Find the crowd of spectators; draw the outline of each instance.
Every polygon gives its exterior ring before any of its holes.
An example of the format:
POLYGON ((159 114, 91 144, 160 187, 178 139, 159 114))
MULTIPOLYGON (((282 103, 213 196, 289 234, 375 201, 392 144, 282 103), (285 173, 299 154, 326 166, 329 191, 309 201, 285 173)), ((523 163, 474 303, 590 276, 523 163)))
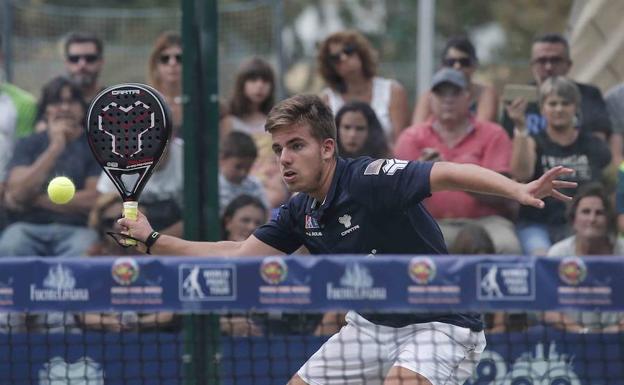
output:
MULTIPOLYGON (((556 199, 547 199, 545 210, 521 207, 503 199, 461 192, 438 193, 423 202, 438 222, 451 251, 458 254, 567 255, 620 254, 624 248, 618 235, 624 232, 624 84, 615 87, 603 97, 598 88, 566 78, 572 64, 567 40, 556 32, 535 38, 529 59, 536 99, 519 98, 503 99, 492 85, 477 83, 472 76, 478 68, 477 50, 465 36, 449 38, 428 91, 419 96, 411 113, 405 88, 397 81, 379 75, 377 52, 361 32, 350 30, 331 34, 318 45, 317 69, 326 86, 319 95, 335 114, 340 156, 471 163, 486 167, 522 182, 534 179, 559 164, 576 170, 568 179, 579 183, 579 194, 569 209, 556 199)), ((106 236, 115 226, 113 219, 121 215, 121 205, 112 184, 102 172, 89 151, 82 126, 89 101, 103 88, 98 78, 104 65, 105 43, 91 32, 72 32, 64 39, 63 49, 65 74, 54 78, 43 87, 37 104, 34 97, 7 82, 0 82, 0 256, 61 256, 122 255, 127 252, 106 236), (67 205, 56 205, 48 200, 44 187, 54 176, 69 176, 77 186, 76 197, 67 205)), ((242 240, 271 216, 271 212, 289 199, 264 125, 275 98, 276 75, 270 63, 256 56, 241 62, 228 99, 222 98, 223 113, 220 120, 219 190, 222 233, 224 240, 242 240)), ((162 93, 173 113, 174 136, 164 157, 143 192, 140 203, 157 231, 183 236, 183 155, 182 38, 177 32, 165 32, 156 38, 147 63, 146 82, 162 93)), ((96 320, 124 329, 117 316, 91 315, 76 321, 91 324, 96 320)), ((583 328, 583 314, 569 320, 570 330, 583 328)), ((244 325, 253 322, 249 319, 241 318, 244 325)))

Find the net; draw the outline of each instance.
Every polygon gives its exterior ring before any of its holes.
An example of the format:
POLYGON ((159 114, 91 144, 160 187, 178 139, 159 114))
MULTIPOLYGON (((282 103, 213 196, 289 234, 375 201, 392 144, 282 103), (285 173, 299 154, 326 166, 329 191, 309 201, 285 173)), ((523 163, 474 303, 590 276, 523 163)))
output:
POLYGON ((621 277, 624 269, 623 257, 606 257, 549 259, 504 257, 340 257, 325 257, 221 259, 174 258, 2 259, 0 268, 0 384, 284 384, 308 361, 298 373, 311 383, 378 383, 397 372, 393 365, 414 369, 437 384, 454 375, 457 383, 484 384, 624 384, 624 301, 621 277), (487 347, 483 352, 479 333, 457 326, 458 318, 448 314, 460 312, 469 325, 475 312, 485 313, 487 347), (416 317, 433 317, 436 322, 395 328, 382 325, 409 323, 416 317), (188 370, 192 362, 203 370, 188 370))

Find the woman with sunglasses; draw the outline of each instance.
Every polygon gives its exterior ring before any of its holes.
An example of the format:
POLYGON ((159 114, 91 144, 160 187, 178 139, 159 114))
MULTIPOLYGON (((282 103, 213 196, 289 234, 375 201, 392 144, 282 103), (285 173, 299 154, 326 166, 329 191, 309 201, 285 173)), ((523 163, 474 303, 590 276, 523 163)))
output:
MULTIPOLYGON (((495 121, 498 102, 498 97, 494 87, 477 83, 473 81, 472 77, 477 67, 478 63, 474 46, 466 37, 453 37, 447 41, 443 52, 442 61, 442 66, 456 69, 464 74, 469 85, 469 90, 472 103, 470 108, 477 120, 488 121, 495 121)), ((417 101, 412 118, 412 124, 421 123, 429 119, 432 115, 431 106, 431 92, 427 91, 417 101)))
POLYGON ((158 36, 155 42, 149 57, 148 66, 148 83, 160 92, 164 97, 172 112, 173 128, 174 135, 178 136, 182 123, 182 66, 182 38, 177 32, 167 31, 158 36))
POLYGON ((394 143, 400 132, 407 126, 409 117, 407 95, 403 87, 395 80, 377 76, 377 66, 376 53, 370 43, 363 35, 356 31, 349 30, 335 33, 329 36, 321 43, 317 57, 320 74, 328 86, 322 93, 321 97, 335 114, 347 102, 356 100, 368 103, 374 110, 390 143, 394 143))

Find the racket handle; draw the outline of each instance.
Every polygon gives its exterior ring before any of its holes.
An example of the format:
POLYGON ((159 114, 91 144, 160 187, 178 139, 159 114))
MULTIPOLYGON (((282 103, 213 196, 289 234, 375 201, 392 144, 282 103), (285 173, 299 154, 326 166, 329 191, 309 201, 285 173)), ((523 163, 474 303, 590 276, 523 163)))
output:
MULTIPOLYGON (((138 216, 138 201, 123 201, 123 217, 133 220, 137 220, 138 216)), ((130 245, 133 246, 137 244, 136 240, 129 239, 125 240, 126 245, 130 245)), ((129 233, 128 235, 133 236, 129 233)))

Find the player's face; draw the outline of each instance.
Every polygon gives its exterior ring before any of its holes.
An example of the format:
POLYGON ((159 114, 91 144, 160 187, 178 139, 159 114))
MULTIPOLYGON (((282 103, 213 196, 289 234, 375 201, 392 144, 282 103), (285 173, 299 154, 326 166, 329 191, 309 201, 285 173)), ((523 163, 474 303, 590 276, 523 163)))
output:
POLYGON ((469 112, 470 97, 467 91, 449 83, 445 83, 438 86, 432 93, 432 111, 437 120, 442 121, 454 122, 462 120, 468 116, 469 112))
POLYGON ((555 43, 535 43, 532 48, 531 59, 531 67, 534 78, 537 83, 540 84, 549 77, 556 76, 565 76, 568 72, 571 66, 571 62, 568 57, 565 46, 563 44, 555 43))
POLYGON ((338 129, 339 138, 343 149, 349 154, 358 154, 363 148, 368 137, 368 127, 366 119, 360 111, 350 111, 343 114, 338 129))
POLYGON ((228 240, 233 241, 244 241, 252 234, 255 229, 266 222, 266 215, 265 211, 254 205, 247 205, 238 209, 231 218, 225 220, 225 228, 228 233, 228 240))
POLYGON ((574 129, 574 119, 576 112, 576 107, 574 103, 561 97, 561 96, 555 94, 551 94, 544 99, 542 106, 541 111, 549 126, 557 130, 574 129))
POLYGON ((305 192, 313 195, 323 189, 325 166, 334 158, 335 144, 334 139, 326 139, 321 142, 311 135, 311 130, 307 124, 296 124, 296 125, 274 129, 272 133, 272 149, 278 157, 282 178, 291 192, 305 192))
POLYGON ((251 158, 228 157, 220 159, 219 165, 220 171, 227 181, 234 184, 239 184, 248 176, 255 159, 251 158))
POLYGON ((70 78, 81 87, 90 87, 96 84, 100 72, 102 67, 103 61, 100 55, 98 54, 96 45, 94 43, 87 42, 83 43, 73 43, 69 45, 65 61, 65 65, 70 78))
POLYGON ((576 209, 573 226, 577 237, 580 237, 585 239, 592 238, 600 238, 606 236, 608 228, 607 223, 607 215, 602 201, 599 197, 593 196, 589 196, 581 199, 576 209))
POLYGON ((259 105, 263 103, 270 95, 272 86, 271 83, 260 77, 256 77, 258 78, 248 79, 244 84, 244 93, 247 98, 255 105, 259 105))
POLYGON ((165 83, 180 83, 182 80, 182 48, 178 46, 171 46, 161 51, 157 59, 158 60, 157 69, 157 75, 160 80, 165 83))

